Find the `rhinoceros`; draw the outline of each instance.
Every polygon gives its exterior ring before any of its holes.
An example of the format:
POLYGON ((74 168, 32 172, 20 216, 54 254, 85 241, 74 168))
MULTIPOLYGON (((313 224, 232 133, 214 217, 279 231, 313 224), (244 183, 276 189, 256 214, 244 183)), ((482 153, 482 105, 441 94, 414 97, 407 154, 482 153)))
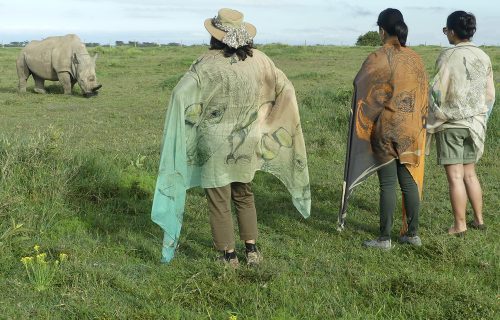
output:
POLYGON ((28 77, 32 75, 35 82, 35 87, 34 91, 38 93, 45 93, 44 84, 44 80, 60 81, 63 87, 65 94, 71 94, 73 86, 77 81, 85 97, 89 97, 97 94, 97 90, 103 86, 96 82, 95 63, 97 54, 92 57, 89 54, 85 46, 81 41, 77 35, 69 34, 70 35, 49 37, 40 41, 32 41, 23 48, 17 60, 17 71, 19 79, 19 92, 26 92, 26 86, 28 77))

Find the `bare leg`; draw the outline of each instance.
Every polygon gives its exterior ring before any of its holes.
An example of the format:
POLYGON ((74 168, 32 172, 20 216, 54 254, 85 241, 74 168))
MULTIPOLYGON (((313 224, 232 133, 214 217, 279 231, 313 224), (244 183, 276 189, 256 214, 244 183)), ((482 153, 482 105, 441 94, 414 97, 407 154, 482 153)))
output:
POLYGON ((64 91, 64 94, 72 95, 72 86, 71 77, 69 73, 67 72, 61 72, 59 73, 58 74, 58 78, 63 87, 64 91))
POLYGON ((464 181, 467 194, 468 198, 471 203, 474 213, 474 222, 478 225, 484 224, 482 212, 483 206, 482 191, 481 186, 475 171, 475 163, 469 164, 463 164, 464 172, 464 181))
POLYGON ((41 94, 45 94, 46 92, 45 88, 44 87, 44 79, 43 79, 39 77, 34 74, 33 73, 33 77, 35 82, 35 87, 34 91, 37 93, 41 94))
POLYGON ((450 165, 444 165, 447 176, 449 187, 449 194, 455 221, 453 227, 449 229, 449 233, 451 234, 465 231, 467 229, 465 215, 466 211, 467 197, 467 192, 465 187, 464 178, 464 166, 461 164, 454 164, 450 165))

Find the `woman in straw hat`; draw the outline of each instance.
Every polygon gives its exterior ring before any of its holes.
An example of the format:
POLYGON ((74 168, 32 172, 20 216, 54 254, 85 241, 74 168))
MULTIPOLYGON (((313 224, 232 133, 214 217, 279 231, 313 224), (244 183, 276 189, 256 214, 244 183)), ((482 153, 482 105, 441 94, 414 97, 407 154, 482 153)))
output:
POLYGON ((250 185, 256 171, 261 170, 272 173, 279 178, 291 193, 294 205, 305 218, 310 215, 310 194, 306 153, 294 88, 285 76, 265 54, 253 48, 253 39, 256 34, 256 28, 243 20, 243 13, 230 9, 221 9, 216 17, 205 20, 205 27, 211 36, 210 49, 196 60, 174 89, 167 112, 160 165, 152 211, 152 219, 165 231, 163 249, 163 262, 171 261, 178 242, 185 202, 186 189, 199 185, 205 189, 208 202, 210 223, 215 246, 221 253, 221 259, 233 266, 238 266, 231 211, 231 201, 237 212, 240 239, 244 241, 247 264, 256 265, 262 261, 262 254, 256 249, 257 229, 257 220, 253 194, 250 185))

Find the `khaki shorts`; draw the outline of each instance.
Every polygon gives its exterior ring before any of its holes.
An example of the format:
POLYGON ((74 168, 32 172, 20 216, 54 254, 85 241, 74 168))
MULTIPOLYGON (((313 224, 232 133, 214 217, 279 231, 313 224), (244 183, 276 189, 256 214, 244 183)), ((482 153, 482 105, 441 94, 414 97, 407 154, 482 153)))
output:
POLYGON ((468 129, 464 128, 450 128, 435 133, 437 152, 437 161, 439 165, 462 164, 476 163, 476 149, 472 138, 468 129))

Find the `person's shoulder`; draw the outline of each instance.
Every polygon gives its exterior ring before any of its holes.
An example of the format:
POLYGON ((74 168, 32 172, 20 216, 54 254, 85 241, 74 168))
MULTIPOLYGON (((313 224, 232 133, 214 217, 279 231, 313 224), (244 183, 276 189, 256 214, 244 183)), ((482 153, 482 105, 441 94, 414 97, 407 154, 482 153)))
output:
POLYGON ((454 54, 456 49, 455 47, 449 47, 445 48, 440 52, 436 61, 437 62, 441 62, 449 60, 454 54))
POLYGON ((268 64, 273 66, 274 68, 274 63, 272 59, 263 52, 257 49, 253 48, 252 51, 252 57, 246 58, 251 60, 248 61, 252 61, 255 63, 264 64, 268 64))
POLYGON ((255 48, 253 48, 252 51, 253 56, 252 58, 268 60, 271 60, 265 53, 255 48))
POLYGON ((465 44, 461 44, 446 48, 445 47, 438 57, 438 61, 449 61, 450 63, 455 62, 462 63, 464 57, 470 56, 472 55, 477 57, 482 60, 486 59, 489 60, 489 58, 485 52, 479 47, 472 43, 467 43, 465 44))
POLYGON ((216 59, 217 56, 220 56, 220 52, 217 50, 208 50, 200 55, 195 61, 195 63, 209 60, 213 60, 216 59))
POLYGON ((401 47, 402 50, 408 54, 413 56, 417 56, 421 57, 420 56, 413 48, 409 47, 401 47))
POLYGON ((484 50, 484 49, 478 46, 475 46, 475 51, 476 55, 480 57, 481 59, 482 60, 487 61, 491 63, 491 60, 489 56, 484 50))
POLYGON ((211 63, 216 60, 220 58, 221 56, 220 52, 217 50, 207 50, 209 51, 203 53, 195 59, 192 63, 190 67, 190 71, 192 71, 196 72, 195 70, 203 68, 203 66, 211 63))
POLYGON ((387 45, 383 45, 374 51, 369 54, 366 60, 377 60, 383 58, 387 58, 387 56, 393 54, 396 49, 396 47, 395 46, 387 45))
POLYGON ((423 60, 421 55, 414 50, 413 48, 405 47, 403 49, 406 54, 413 60, 418 61, 418 62, 423 64, 423 60))
POLYGON ((381 46, 381 47, 372 52, 368 55, 368 58, 373 58, 380 57, 382 55, 386 55, 387 53, 387 48, 383 46, 381 46))
POLYGON ((382 47, 381 47, 376 50, 370 53, 365 60, 364 63, 373 63, 378 61, 382 58, 387 57, 387 52, 386 48, 382 47))

